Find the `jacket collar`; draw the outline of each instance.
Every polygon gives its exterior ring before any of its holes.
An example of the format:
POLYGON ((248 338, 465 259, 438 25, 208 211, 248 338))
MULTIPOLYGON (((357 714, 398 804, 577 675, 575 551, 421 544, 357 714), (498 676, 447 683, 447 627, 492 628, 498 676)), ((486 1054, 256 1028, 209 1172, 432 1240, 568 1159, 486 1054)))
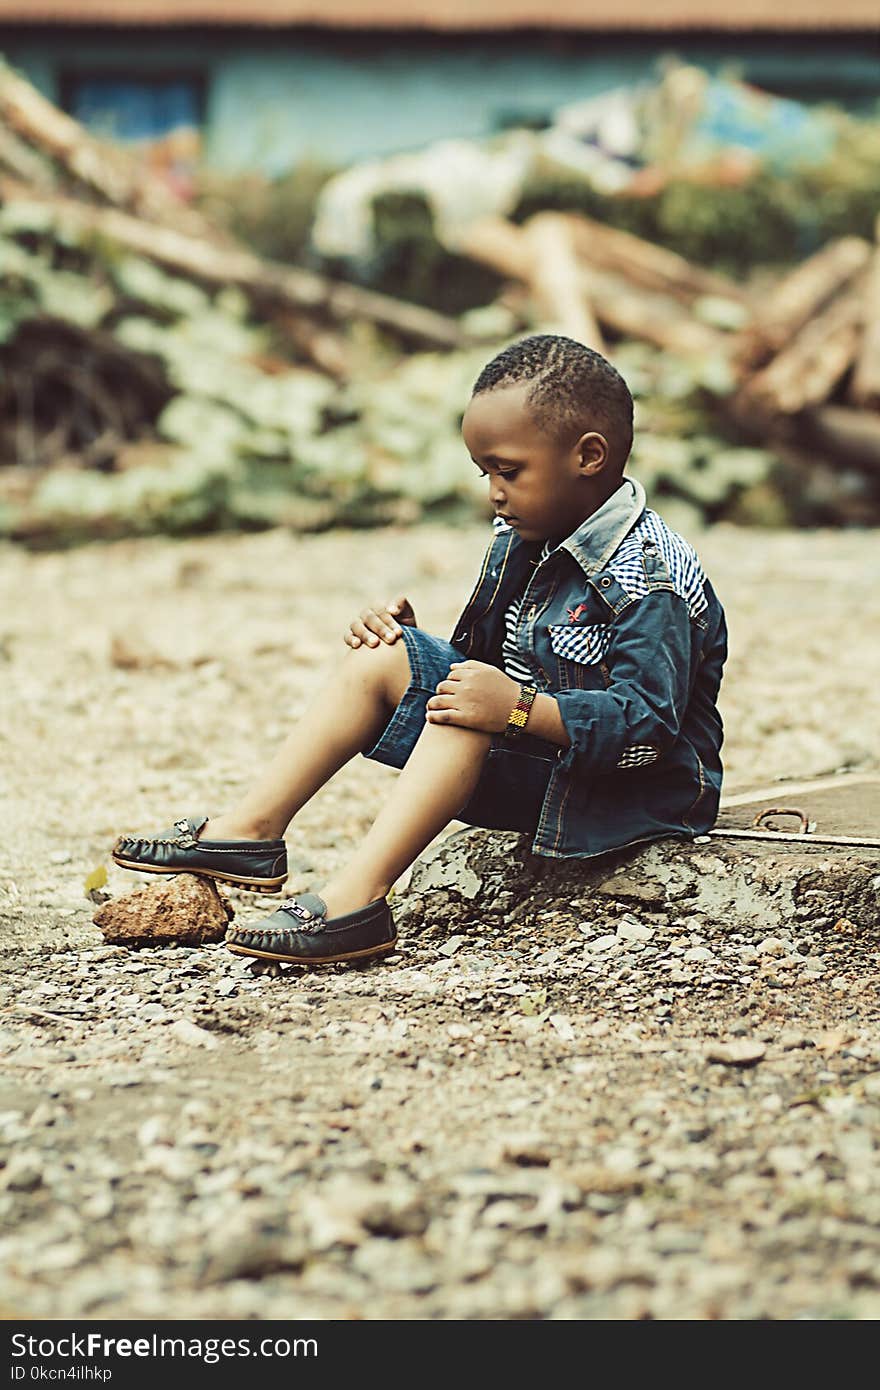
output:
POLYGON ((646 505, 646 491, 638 480, 625 475, 618 489, 570 535, 557 548, 569 550, 588 576, 602 570, 640 517, 646 505))

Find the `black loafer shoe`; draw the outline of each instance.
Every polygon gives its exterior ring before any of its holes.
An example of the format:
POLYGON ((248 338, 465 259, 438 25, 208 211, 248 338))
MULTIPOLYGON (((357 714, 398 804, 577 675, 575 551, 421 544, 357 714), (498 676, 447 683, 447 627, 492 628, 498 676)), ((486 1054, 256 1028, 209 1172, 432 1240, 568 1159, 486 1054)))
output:
POLYGON ((275 961, 298 964, 332 963, 384 955, 395 949, 397 932, 387 899, 383 897, 354 912, 328 919, 326 903, 317 895, 306 891, 284 903, 273 915, 250 926, 235 926, 227 929, 226 946, 234 953, 275 961))
POLYGON ((179 819, 172 828, 153 837, 121 836, 113 847, 112 858, 122 868, 165 874, 190 873, 203 875, 241 888, 268 893, 279 893, 288 876, 286 845, 283 840, 253 841, 200 840, 197 835, 208 820, 207 815, 179 819))

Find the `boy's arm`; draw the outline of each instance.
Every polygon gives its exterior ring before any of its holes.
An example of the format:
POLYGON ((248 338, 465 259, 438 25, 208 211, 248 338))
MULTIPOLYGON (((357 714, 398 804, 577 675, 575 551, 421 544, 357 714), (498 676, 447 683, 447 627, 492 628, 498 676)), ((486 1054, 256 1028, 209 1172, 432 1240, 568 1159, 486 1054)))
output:
POLYGON ((530 734, 565 747, 569 746, 571 741, 561 715, 561 711, 554 695, 540 693, 536 696, 528 716, 527 729, 530 734))
POLYGON ((561 764, 582 773, 600 774, 650 763, 667 751, 677 737, 688 700, 692 634, 691 618, 685 600, 670 590, 656 590, 626 606, 611 626, 611 641, 604 659, 607 688, 593 691, 570 689, 536 697, 527 725, 528 731, 566 747, 561 764))

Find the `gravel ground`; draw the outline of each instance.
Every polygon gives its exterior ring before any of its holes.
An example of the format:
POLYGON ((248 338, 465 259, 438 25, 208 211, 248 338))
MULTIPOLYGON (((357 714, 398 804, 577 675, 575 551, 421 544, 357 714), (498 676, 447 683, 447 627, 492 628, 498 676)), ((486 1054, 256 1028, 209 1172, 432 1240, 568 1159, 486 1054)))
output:
MULTIPOLYGON (((83 886, 121 829, 154 830, 184 812, 227 808, 340 655, 342 631, 365 601, 408 593, 423 627, 447 637, 474 582, 488 530, 425 528, 136 542, 40 556, 0 549, 0 919, 3 923, 0 1039, 0 1309, 7 1318, 874 1318, 880 1315, 880 1045, 876 941, 847 921, 805 936, 797 926, 749 934, 582 899, 481 939, 409 933, 385 963, 262 976, 218 946, 131 951, 104 945, 83 886)), ((850 767, 875 768, 880 556, 876 533, 780 534, 717 528, 698 547, 729 612, 732 654, 724 689, 728 788, 850 767)), ((319 886, 374 816, 396 773, 357 758, 298 817, 288 836, 292 891, 319 886)), ((266 911, 252 896, 231 894, 241 917, 266 911)), ((129 891, 139 880, 110 867, 109 890, 129 891)))

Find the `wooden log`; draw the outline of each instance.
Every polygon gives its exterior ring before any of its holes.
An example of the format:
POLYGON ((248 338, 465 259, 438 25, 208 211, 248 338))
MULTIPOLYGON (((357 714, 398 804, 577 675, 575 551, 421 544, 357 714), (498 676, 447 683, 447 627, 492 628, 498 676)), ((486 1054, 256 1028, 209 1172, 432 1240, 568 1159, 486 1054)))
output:
POLYGON ((341 322, 360 318, 432 348, 457 348, 475 342, 474 335, 465 333, 456 321, 431 310, 341 282, 335 282, 310 271, 260 259, 249 251, 219 246, 172 228, 152 223, 113 208, 97 207, 62 198, 36 198, 18 183, 0 177, 0 200, 7 202, 17 198, 49 210, 56 229, 85 240, 92 236, 147 257, 172 272, 214 287, 237 286, 257 304, 269 311, 285 308, 324 315, 341 322))
MULTIPOLYGON (((591 307, 600 326, 616 335, 650 342, 663 349, 687 356, 717 355, 726 351, 727 337, 691 317, 673 297, 636 287, 618 275, 581 264, 579 293, 591 307)), ((533 287, 533 254, 529 237, 524 229, 502 219, 492 218, 473 223, 456 242, 455 249, 461 254, 468 255, 504 275, 533 287)))
POLYGON ((866 280, 865 295, 865 328, 858 351, 849 394, 849 398, 854 405, 876 409, 880 409, 880 217, 878 217, 876 227, 876 244, 866 280))
POLYGON ((797 421, 798 441, 805 447, 833 458, 841 463, 880 477, 880 412, 827 405, 818 409, 803 412, 797 421))
POLYGON ((525 229, 531 254, 531 285, 542 316, 553 329, 600 352, 605 352, 605 345, 588 297, 586 283, 575 254, 571 232, 567 220, 553 213, 532 216, 525 229))
POLYGON ((0 124, 0 166, 10 174, 37 189, 51 192, 54 183, 51 165, 37 151, 20 139, 16 135, 7 125, 0 124))
POLYGON ((276 316, 275 322, 277 327, 306 358, 321 371, 338 381, 347 381, 351 375, 350 355, 343 340, 336 333, 306 314, 287 311, 276 316))
POLYGON ((785 347, 813 319, 824 311, 836 298, 865 268, 870 258, 870 244, 862 238, 846 237, 830 243, 786 277, 766 296, 751 322, 738 337, 733 352, 734 359, 743 374, 760 368, 785 347))
POLYGON ((220 243, 230 240, 194 209, 181 202, 159 178, 122 148, 96 139, 78 122, 51 103, 24 78, 0 60, 0 121, 26 142, 47 155, 70 176, 106 203, 129 211, 148 220, 168 223, 193 235, 220 243))
POLYGON ((769 414, 793 415, 805 409, 823 404, 855 360, 861 338, 864 316, 864 289, 861 277, 839 296, 821 313, 810 320, 789 344, 765 367, 745 382, 738 395, 740 404, 756 406, 769 414))
POLYGON ((523 228, 503 218, 489 216, 474 221, 452 241, 447 241, 448 248, 483 264, 512 280, 518 280, 528 284, 531 275, 532 253, 523 228))
POLYGON ((747 298, 747 290, 727 278, 694 265, 678 254, 631 234, 608 226, 582 214, 560 214, 569 226, 576 253, 591 266, 621 274, 626 280, 649 290, 667 293, 687 304, 704 295, 711 295, 742 302, 747 298))
POLYGON ((603 327, 618 336, 649 342, 664 350, 686 357, 724 356, 728 350, 729 337, 688 315, 676 301, 668 296, 635 288, 620 277, 584 268, 584 275, 595 312, 603 327))

